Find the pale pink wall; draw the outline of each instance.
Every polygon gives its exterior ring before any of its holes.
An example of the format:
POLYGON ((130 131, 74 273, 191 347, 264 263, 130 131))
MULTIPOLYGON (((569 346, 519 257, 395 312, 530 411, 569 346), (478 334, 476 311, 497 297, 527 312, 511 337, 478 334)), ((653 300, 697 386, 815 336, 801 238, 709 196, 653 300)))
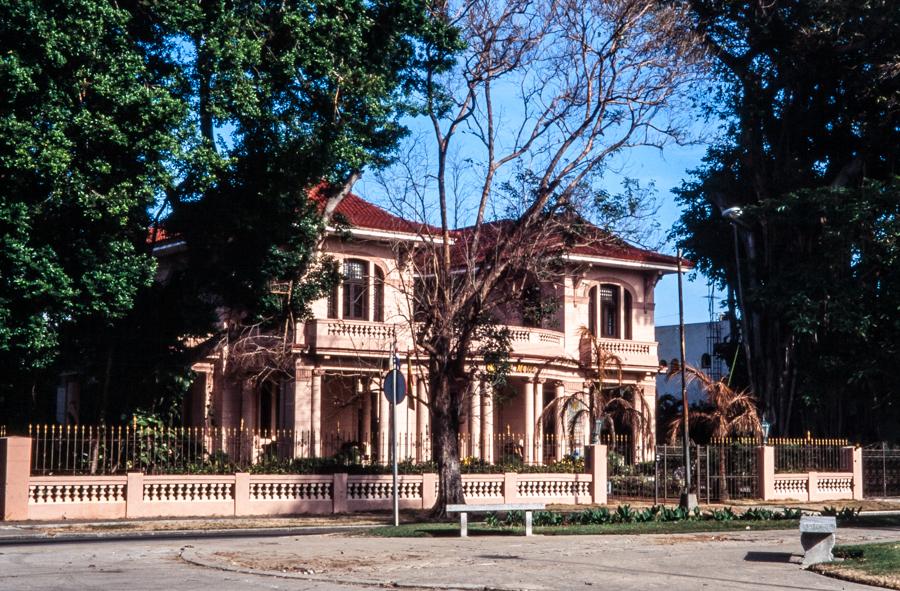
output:
MULTIPOLYGON (((335 237, 329 237, 325 243, 324 250, 340 262, 346 259, 361 259, 377 265, 385 272, 385 323, 408 322, 410 315, 404 291, 408 285, 411 290, 411 277, 407 274, 405 282, 398 268, 394 251, 388 243, 369 240, 344 241, 335 237)), ((314 318, 327 319, 327 298, 323 298, 313 303, 311 307, 314 318)), ((374 301, 374 289, 369 289, 369 308, 371 317, 374 301)), ((341 295, 343 287, 339 287, 338 318, 342 317, 341 295)))

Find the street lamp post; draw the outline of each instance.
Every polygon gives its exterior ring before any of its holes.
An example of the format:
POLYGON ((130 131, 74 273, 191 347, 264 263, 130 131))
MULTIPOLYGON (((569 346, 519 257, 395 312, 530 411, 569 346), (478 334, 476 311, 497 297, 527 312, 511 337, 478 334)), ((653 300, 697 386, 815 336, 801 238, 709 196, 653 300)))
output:
MULTIPOLYGON (((744 213, 743 207, 733 206, 722 210, 721 214, 724 219, 728 220, 732 227, 734 248, 736 288, 741 324, 741 341, 743 345, 749 380, 751 385, 753 384, 753 370, 749 340, 749 329, 744 298, 743 281, 741 269, 738 230, 738 225, 748 228, 745 222, 741 219, 744 213)), ((731 375, 729 375, 729 386, 731 381, 731 375)))

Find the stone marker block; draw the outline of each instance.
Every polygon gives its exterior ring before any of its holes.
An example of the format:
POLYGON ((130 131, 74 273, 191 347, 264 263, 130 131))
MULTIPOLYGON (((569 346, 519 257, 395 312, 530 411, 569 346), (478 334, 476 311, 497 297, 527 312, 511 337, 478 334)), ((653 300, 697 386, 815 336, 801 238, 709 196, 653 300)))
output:
POLYGON ((800 523, 801 543, 805 553, 801 564, 805 567, 824 562, 832 562, 834 558, 832 553, 835 543, 836 517, 809 517, 803 516, 800 523))

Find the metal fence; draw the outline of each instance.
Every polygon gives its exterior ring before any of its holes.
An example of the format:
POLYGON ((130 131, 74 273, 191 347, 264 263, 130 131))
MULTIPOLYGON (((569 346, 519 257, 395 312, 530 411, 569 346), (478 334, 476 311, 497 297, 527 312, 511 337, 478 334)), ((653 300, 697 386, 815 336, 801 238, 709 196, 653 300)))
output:
POLYGON ((880 443, 867 446, 862 450, 864 491, 866 496, 887 497, 900 497, 900 447, 895 447, 885 443, 880 443))
POLYGON ((780 473, 827 472, 837 472, 842 471, 846 468, 842 464, 841 448, 850 445, 847 439, 789 438, 770 438, 768 444, 775 449, 775 463, 776 471, 780 473))
MULTIPOLYGON (((309 431, 174 427, 127 425, 112 426, 70 425, 39 425, 29 427, 28 436, 32 438, 32 474, 37 475, 66 474, 120 474, 129 471, 140 471, 150 474, 181 473, 224 473, 264 466, 277 469, 289 463, 316 460, 315 466, 323 469, 326 460, 335 466, 386 464, 391 460, 388 433, 377 432, 360 436, 347 432, 322 433, 309 431)), ((494 464, 550 464, 569 456, 583 457, 584 442, 579 439, 559 439, 549 434, 536 444, 533 456, 525 455, 524 434, 500 433, 492 435, 489 451, 482 448, 486 442, 464 433, 459 436, 460 457, 489 458, 494 464)), ((399 433, 397 437, 397 452, 399 461, 426 462, 432 459, 432 443, 429 434, 399 433)))
MULTIPOLYGON (((609 495, 612 500, 637 500, 658 502, 669 502, 678 499, 684 487, 686 476, 682 445, 659 445, 655 447, 655 458, 649 461, 641 461, 633 456, 633 446, 628 442, 615 442, 608 457, 608 469, 609 495)), ((749 443, 724 440, 710 445, 690 445, 692 489, 701 501, 710 502, 759 497, 756 445, 749 443)))

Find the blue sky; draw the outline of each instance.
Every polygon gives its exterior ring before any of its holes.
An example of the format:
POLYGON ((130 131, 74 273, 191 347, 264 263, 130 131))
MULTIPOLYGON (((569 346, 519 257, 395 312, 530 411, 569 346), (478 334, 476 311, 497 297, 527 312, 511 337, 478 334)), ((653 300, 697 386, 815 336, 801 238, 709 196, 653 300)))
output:
MULTIPOLYGON (((630 148, 615 156, 604 177, 603 184, 610 192, 620 192, 625 177, 637 179, 644 187, 652 183, 655 187, 658 210, 655 220, 662 235, 667 235, 680 216, 680 209, 671 190, 680 186, 685 179, 689 178, 689 171, 700 166, 708 144, 703 140, 687 145, 669 144, 662 149, 647 147, 630 148)), ((685 306, 685 319, 687 323, 705 322, 709 320, 709 298, 710 292, 707 278, 696 271, 685 274, 684 292, 685 306)), ((678 324, 677 276, 673 273, 662 278, 656 288, 655 322, 657 326, 678 324)), ((372 172, 367 172, 356 186, 355 191, 368 199, 394 210, 385 194, 386 188, 376 181, 372 172)), ((714 135, 708 124, 698 121, 688 128, 690 133, 696 139, 708 139, 714 135)), ((406 124, 417 133, 422 133, 427 137, 430 133, 424 120, 406 120, 406 124)), ((675 243, 669 240, 659 249, 666 254, 675 254, 675 243)), ((719 311, 723 292, 714 292, 714 308, 719 311)))
MULTIPOLYGON (((625 163, 623 173, 644 182, 653 181, 657 189, 660 208, 657 215, 662 231, 667 233, 680 216, 680 209, 671 190, 681 185, 682 181, 689 177, 689 171, 699 166, 706 151, 706 142, 685 146, 669 145, 662 151, 649 148, 637 148, 632 150, 625 163)), ((709 321, 709 290, 707 277, 692 271, 686 274, 684 284, 685 322, 689 323, 709 321)), ((678 324, 678 305, 677 278, 675 274, 663 276, 657 286, 655 316, 656 326, 678 324)), ((723 292, 714 292, 714 306, 718 313, 723 292)), ((669 242, 661 249, 668 254, 675 254, 675 243, 669 242)))

